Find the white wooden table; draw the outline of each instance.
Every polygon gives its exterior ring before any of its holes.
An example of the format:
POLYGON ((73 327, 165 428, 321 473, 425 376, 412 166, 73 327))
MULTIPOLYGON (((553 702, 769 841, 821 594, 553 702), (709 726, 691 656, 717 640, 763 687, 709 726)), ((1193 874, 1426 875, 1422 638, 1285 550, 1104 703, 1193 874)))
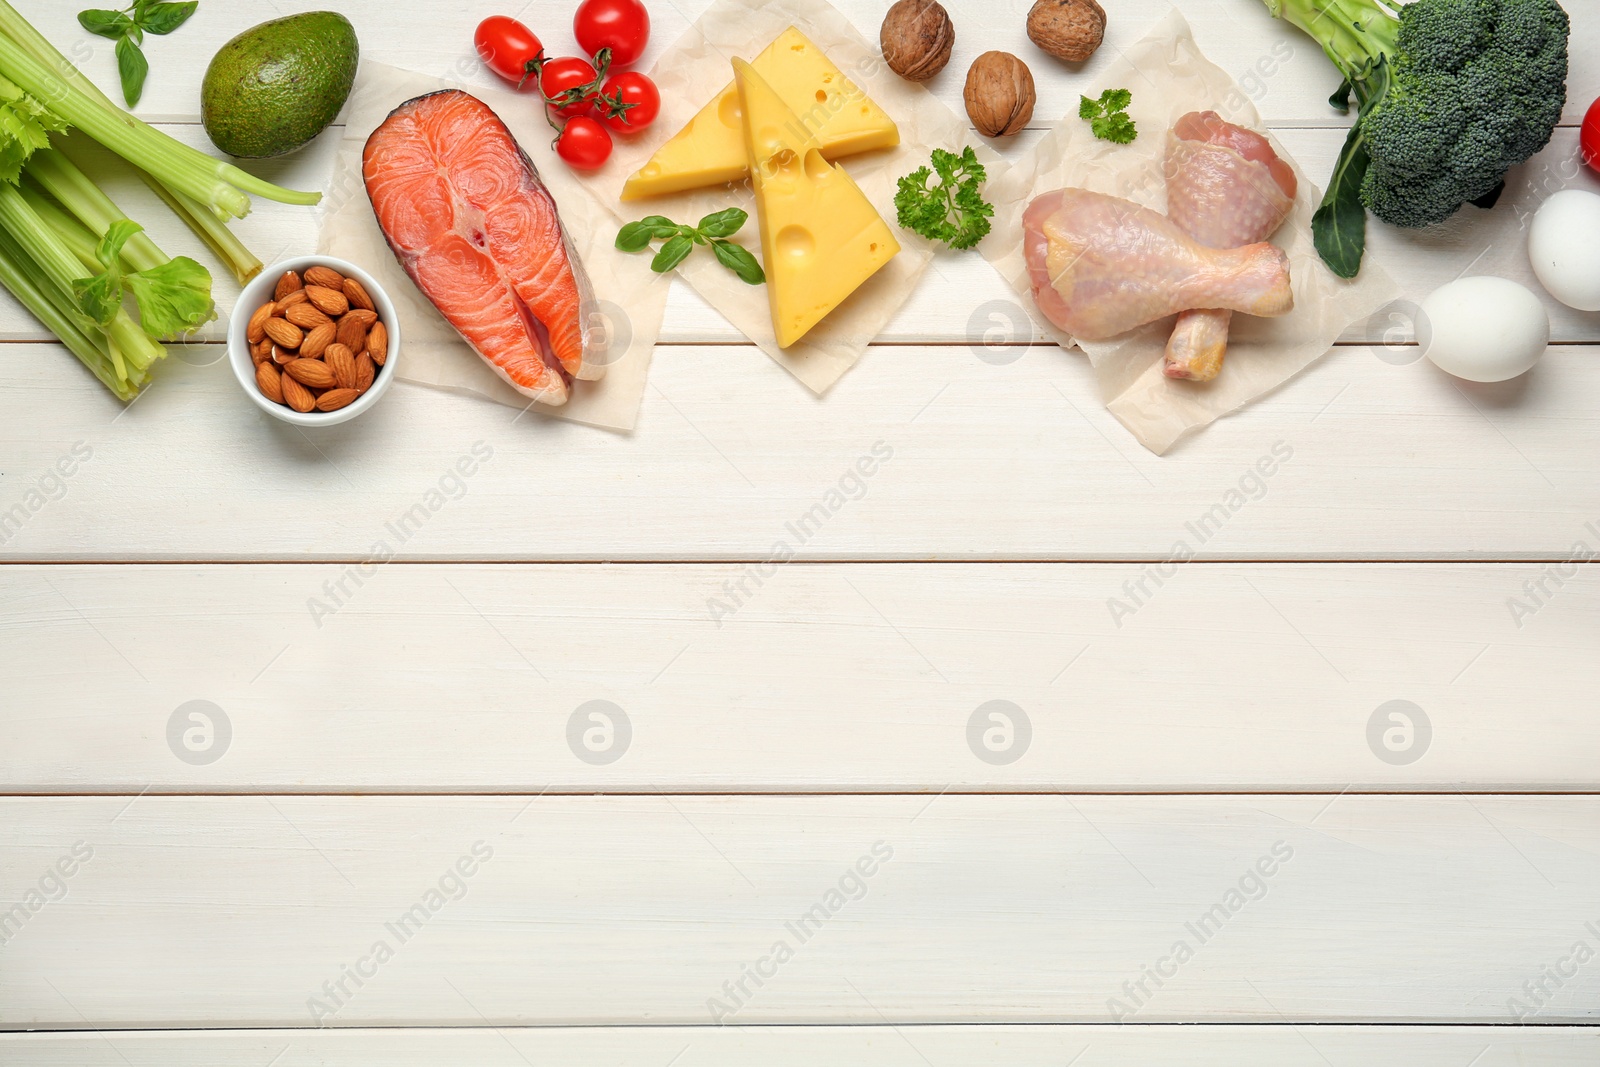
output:
MULTIPOLYGON (((1599 601, 1593 569, 1566 562, 1600 547, 1600 318, 1552 307, 1555 344, 1535 372, 1503 387, 1466 386, 1418 360, 1400 319, 1376 318, 1282 390, 1157 459, 1101 410, 1083 359, 1027 340, 998 354, 973 343, 1012 294, 976 255, 944 260, 867 356, 824 400, 814 398, 677 286, 636 434, 616 436, 402 384, 364 419, 314 436, 262 419, 236 387, 214 342, 184 349, 126 412, 9 301, 0 308, 0 510, 19 502, 65 456, 74 470, 0 547, 0 904, 42 899, 0 944, 0 1064, 12 1065, 505 1065, 568 1062, 644 1067, 782 1064, 1498 1067, 1600 1063, 1599 601), (874 446, 893 454, 786 566, 766 567, 775 540, 874 446), (375 540, 477 445, 493 456, 384 566, 364 567, 375 540), (1275 447, 1283 462, 1186 565, 1158 570, 1177 539, 1275 447)), ((1474 209, 1422 235, 1377 228, 1371 248, 1414 300, 1467 269, 1525 280, 1525 215, 1555 188, 1600 185, 1572 165, 1581 110, 1600 92, 1600 6, 1572 0, 1574 55, 1567 123, 1490 216, 1474 209)), ((1325 177, 1342 138, 1326 59, 1252 0, 1182 0, 1203 48, 1252 86, 1262 113, 1312 176, 1325 177)), ((1103 53, 1075 75, 1025 41, 1025 0, 961 0, 956 57, 931 88, 957 109, 966 65, 986 48, 1014 50, 1036 71, 1040 124, 1067 111, 1098 68, 1166 11, 1162 0, 1121 0, 1103 53)), ((341 0, 372 59, 485 84, 467 49, 494 0, 341 0)), ((197 90, 207 57, 242 26, 316 2, 207 0, 188 27, 148 46, 154 69, 141 114, 198 145, 197 90)), ((314 246, 316 213, 264 204, 238 230, 267 262, 314 246)), ((75 27, 76 4, 23 0, 22 9, 106 86, 113 56, 75 27)), ((206 255, 140 188, 115 187, 170 251, 206 255)), ((534 0, 520 14, 556 50, 567 51, 570 0, 534 0)), ((332 145, 258 168, 293 186, 325 183, 332 145)), ((652 57, 699 14, 702 0, 657 0, 652 57)), ((836 0, 865 35, 876 35, 882 0, 836 0)))

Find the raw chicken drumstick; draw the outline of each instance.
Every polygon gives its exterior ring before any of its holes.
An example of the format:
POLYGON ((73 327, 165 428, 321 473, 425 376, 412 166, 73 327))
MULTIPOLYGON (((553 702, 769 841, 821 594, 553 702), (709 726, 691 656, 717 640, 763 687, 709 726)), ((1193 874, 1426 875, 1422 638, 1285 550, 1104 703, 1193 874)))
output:
POLYGON ((1165 215, 1122 199, 1072 187, 1043 194, 1033 201, 1024 214, 1025 253, 1036 303, 1051 321, 1077 338, 1097 341, 1194 307, 1225 308, 1265 318, 1286 314, 1293 306, 1287 258, 1268 242, 1230 249, 1211 249, 1194 240, 1165 215))
MULTIPOLYGON (((1280 227, 1293 208, 1297 184, 1295 174, 1260 134, 1222 120, 1214 111, 1185 114, 1169 132, 1166 170, 1169 218, 1203 245, 1216 248, 1231 248, 1263 241, 1280 227)), ((1204 381, 1214 380, 1220 370, 1227 345, 1232 311, 1221 309, 1186 310, 1179 319, 1167 344, 1164 371, 1168 377, 1204 381)))

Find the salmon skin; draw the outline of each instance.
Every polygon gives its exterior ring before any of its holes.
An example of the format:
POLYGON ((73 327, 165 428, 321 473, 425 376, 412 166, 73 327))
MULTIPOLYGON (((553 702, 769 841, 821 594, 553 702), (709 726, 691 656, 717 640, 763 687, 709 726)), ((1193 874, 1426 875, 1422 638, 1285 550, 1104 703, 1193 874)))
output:
POLYGON ((457 89, 420 96, 397 107, 366 141, 363 157, 364 183, 382 233, 408 276, 481 357, 516 390, 546 405, 565 404, 573 379, 599 379, 603 374, 605 332, 588 326, 600 322, 590 282, 561 224, 555 202, 532 163, 495 112, 479 99, 457 89))

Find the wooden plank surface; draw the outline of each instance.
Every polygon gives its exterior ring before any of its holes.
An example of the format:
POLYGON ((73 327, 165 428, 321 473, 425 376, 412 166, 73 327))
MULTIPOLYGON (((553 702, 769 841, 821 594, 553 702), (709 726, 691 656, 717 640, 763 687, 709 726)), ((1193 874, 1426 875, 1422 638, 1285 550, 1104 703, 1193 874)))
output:
POLYGON ((1052 348, 1027 348, 1016 362, 996 367, 955 346, 878 348, 823 401, 809 396, 752 348, 678 347, 658 350, 641 423, 632 437, 605 433, 402 383, 368 417, 315 433, 296 431, 257 412, 215 354, 169 365, 160 384, 125 410, 62 351, 43 345, 0 346, 1 514, 24 506, 0 550, 6 560, 307 559, 369 560, 380 547, 409 559, 768 560, 785 541, 800 559, 1168 559, 1181 550, 1228 559, 1569 559, 1600 517, 1600 421, 1591 398, 1600 392, 1600 347, 1555 345, 1532 376, 1500 386, 1467 386, 1420 362, 1395 366, 1367 348, 1340 348, 1296 381, 1161 458, 1144 452, 1095 401, 1087 361, 1052 348), (441 488, 452 496, 402 540, 386 528, 441 488), (461 486, 451 470, 476 444, 493 452, 461 486), (93 452, 60 487, 48 475, 77 446, 93 452), (803 539, 786 531, 812 515, 803 539))
POLYGON ((1599 942, 1600 796, 947 797, 189 797, 10 799, 0 801, 0 874, 12 887, 41 879, 63 861, 65 893, 15 924, 0 973, 0 1029, 224 1026, 998 1022, 1513 1022, 1546 967, 1571 972, 1537 1004, 1537 1022, 1600 1021, 1600 967, 1574 960, 1577 941, 1599 942))
POLYGON ((0 791, 13 793, 494 792, 1152 790, 1594 790, 1600 783, 1600 726, 1592 713, 1600 670, 1589 653, 1600 627, 1592 574, 1552 577, 1541 565, 1187 565, 1157 584, 1133 565, 799 565, 777 568, 758 583, 736 566, 388 566, 354 578, 341 566, 8 567, 1 571, 0 673, 12 680, 0 716, 0 791), (1524 584, 1543 580, 1550 599, 1533 608, 1524 584), (609 728, 587 749, 570 731, 609 728), (192 752, 180 736, 200 724, 192 752))
POLYGON ((383 1030, 127 1032, 0 1036, 0 1054, 11 1067, 213 1067, 217 1064, 287 1067, 439 1067, 466 1062, 479 1067, 513 1067, 552 1062, 596 1064, 602 1067, 746 1067, 750 1062, 798 1067, 819 1062, 866 1062, 888 1067, 984 1067, 999 1062, 1016 1067, 1208 1067, 1570 1067, 1590 1067, 1600 1055, 1600 1029, 1567 1027, 1233 1026, 879 1026, 852 1027, 476 1028, 383 1030))

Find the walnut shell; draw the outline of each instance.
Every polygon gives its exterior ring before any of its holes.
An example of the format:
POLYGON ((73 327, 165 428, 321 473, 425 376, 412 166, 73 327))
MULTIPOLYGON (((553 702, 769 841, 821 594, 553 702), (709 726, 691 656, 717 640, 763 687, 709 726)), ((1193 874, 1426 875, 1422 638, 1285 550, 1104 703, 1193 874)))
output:
POLYGON ((988 51, 979 56, 969 69, 963 95, 968 114, 975 127, 986 136, 1011 136, 1021 131, 1032 116, 1036 95, 1033 78, 1026 64, 1016 56, 1002 51, 988 51))
POLYGON ((1027 17, 1027 34, 1036 45, 1047 53, 1070 62, 1084 62, 1103 44, 1107 16, 1097 0, 1036 0, 1027 17))
POLYGON ((898 0, 887 12, 880 31, 880 42, 882 53, 888 66, 901 77, 917 82, 929 80, 945 67, 951 55, 955 37, 953 24, 945 8, 935 0, 898 0))

